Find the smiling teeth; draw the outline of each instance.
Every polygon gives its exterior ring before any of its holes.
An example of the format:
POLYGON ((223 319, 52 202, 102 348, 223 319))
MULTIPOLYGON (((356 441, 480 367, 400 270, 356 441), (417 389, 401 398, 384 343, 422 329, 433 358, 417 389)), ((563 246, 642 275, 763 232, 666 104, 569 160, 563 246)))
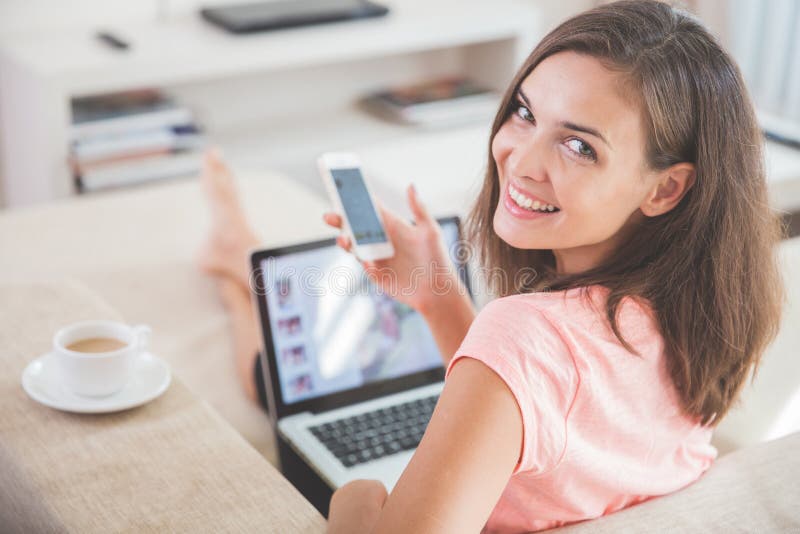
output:
POLYGON ((532 200, 521 193, 511 185, 509 185, 509 193, 511 197, 518 206, 527 210, 542 212, 552 212, 556 210, 555 206, 550 204, 542 203, 537 200, 532 200))

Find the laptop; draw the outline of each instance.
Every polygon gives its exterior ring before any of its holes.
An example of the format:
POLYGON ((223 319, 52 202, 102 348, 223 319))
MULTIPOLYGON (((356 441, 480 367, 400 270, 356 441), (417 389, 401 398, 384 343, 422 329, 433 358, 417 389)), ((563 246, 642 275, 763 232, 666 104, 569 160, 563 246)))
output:
POLYGON ((384 16, 390 11, 387 7, 365 0, 272 0, 267 1, 240 3, 200 9, 201 16, 208 21, 219 26, 232 33, 238 34, 350 20, 384 16))
MULTIPOLYGON (((278 433, 313 470, 334 490, 354 479, 367 478, 381 480, 391 492, 421 439, 443 386, 443 359, 422 316, 375 287, 354 257, 337 246, 334 239, 252 252, 251 257, 255 297, 261 325, 263 345, 261 355, 271 420, 278 433)), ((461 233, 458 217, 438 220, 452 257, 461 233)), ((469 290, 466 264, 453 257, 465 286, 469 290)))

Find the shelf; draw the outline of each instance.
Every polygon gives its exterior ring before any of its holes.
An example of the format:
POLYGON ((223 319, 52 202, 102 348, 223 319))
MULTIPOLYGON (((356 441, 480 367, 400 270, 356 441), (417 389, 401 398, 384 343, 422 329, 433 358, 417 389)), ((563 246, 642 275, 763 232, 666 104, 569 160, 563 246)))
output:
MULTIPOLYGON (((327 200, 327 194, 318 175, 315 159, 325 151, 355 151, 361 156, 365 170, 375 183, 376 189, 388 198, 398 197, 404 201, 403 191, 410 181, 426 182, 419 190, 429 192, 431 199, 445 198, 447 194, 443 188, 448 187, 454 176, 464 176, 464 185, 474 176, 484 162, 486 145, 491 117, 486 119, 485 124, 465 124, 460 126, 432 129, 392 123, 373 117, 354 106, 326 114, 296 117, 291 121, 270 124, 269 129, 258 123, 240 126, 210 136, 210 143, 221 148, 225 157, 234 167, 260 171, 267 169, 278 171, 292 177, 314 194, 327 200), (476 152, 481 155, 478 161, 475 156, 476 152)), ((403 205, 391 205, 401 210, 403 205)))
POLYGON ((504 87, 539 36, 541 18, 535 4, 529 0, 506 0, 466 3, 455 0, 388 0, 391 13, 386 17, 241 36, 231 35, 201 19, 195 12, 176 15, 162 22, 142 21, 111 29, 133 45, 129 52, 119 53, 100 44, 94 37, 96 28, 74 28, 45 33, 6 35, 0 39, 0 131, 14 132, 13 136, 0 136, 0 156, 3 203, 13 207, 75 195, 67 162, 72 98, 149 87, 163 89, 195 114, 212 143, 221 146, 237 164, 283 170, 315 190, 319 183, 313 161, 320 152, 412 138, 420 130, 378 121, 353 108, 353 101, 374 90, 452 75, 465 75, 493 89, 504 87))
POLYGON ((113 29, 133 45, 127 53, 115 52, 101 45, 93 36, 95 28, 76 28, 55 34, 11 36, 0 42, 0 48, 6 59, 27 67, 72 96, 123 90, 135 87, 180 85, 204 80, 356 60, 382 56, 516 38, 535 29, 538 16, 534 6, 527 2, 511 0, 466 3, 447 0, 428 2, 420 0, 405 0, 401 2, 389 2, 390 14, 385 17, 242 36, 235 36, 205 22, 196 14, 177 16, 165 22, 134 23, 127 27, 113 29))

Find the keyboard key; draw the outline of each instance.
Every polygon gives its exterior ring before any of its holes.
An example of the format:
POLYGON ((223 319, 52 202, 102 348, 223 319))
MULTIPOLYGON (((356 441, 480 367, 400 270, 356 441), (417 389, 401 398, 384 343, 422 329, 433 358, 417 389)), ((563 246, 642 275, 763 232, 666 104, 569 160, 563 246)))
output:
POLYGON ((406 437, 398 441, 400 445, 403 450, 407 450, 415 448, 418 444, 418 441, 414 440, 415 439, 408 437, 406 437))
POLYGON ((426 398, 357 415, 311 427, 310 431, 330 452, 340 460, 345 467, 349 467, 417 447, 426 428, 439 396, 426 398))

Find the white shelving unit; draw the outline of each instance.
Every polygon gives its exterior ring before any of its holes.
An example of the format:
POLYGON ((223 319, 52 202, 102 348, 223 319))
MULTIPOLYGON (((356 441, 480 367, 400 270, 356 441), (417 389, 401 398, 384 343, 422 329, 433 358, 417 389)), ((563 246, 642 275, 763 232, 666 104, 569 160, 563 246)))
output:
POLYGON ((411 83, 447 74, 465 74, 501 90, 540 36, 540 16, 532 3, 521 0, 465 3, 453 1, 394 0, 388 17, 243 36, 232 36, 193 15, 178 16, 167 21, 132 24, 117 31, 133 44, 130 51, 121 54, 104 47, 93 37, 95 28, 76 28, 39 35, 18 35, 0 40, 0 159, 2 163, 3 199, 7 206, 31 204, 76 194, 66 164, 72 98, 145 87, 163 88, 196 113, 213 143, 220 145, 229 157, 284 170, 309 168, 317 152, 418 135, 416 129, 381 122, 356 109, 353 102, 367 91, 391 85, 411 83))

